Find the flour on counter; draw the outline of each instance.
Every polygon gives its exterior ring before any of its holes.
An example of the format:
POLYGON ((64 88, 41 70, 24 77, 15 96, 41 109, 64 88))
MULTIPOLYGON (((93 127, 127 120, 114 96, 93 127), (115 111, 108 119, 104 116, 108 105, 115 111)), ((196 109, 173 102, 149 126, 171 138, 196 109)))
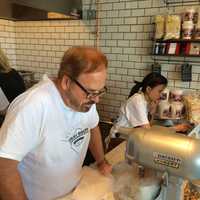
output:
POLYGON ((113 167, 113 174, 112 172, 114 179, 114 194, 115 200, 137 200, 138 187, 139 183, 139 179, 137 167, 135 164, 135 166, 131 166, 126 163, 124 161, 117 164, 113 167))
POLYGON ((67 196, 59 199, 60 200, 115 200, 113 196, 113 179, 111 175, 109 176, 105 176, 100 173, 97 169, 94 169, 90 167, 88 167, 84 166, 82 172, 82 177, 79 184, 70 195, 67 196))
POLYGON ((155 179, 154 175, 154 171, 147 169, 144 178, 140 178, 138 174, 138 165, 134 164, 133 166, 129 165, 124 161, 118 163, 113 166, 112 176, 107 177, 100 174, 99 170, 88 167, 83 167, 83 175, 81 180, 79 184, 72 193, 64 197, 56 200, 147 200, 151 199, 151 194, 156 193, 152 190, 155 186, 150 184, 151 187, 146 187, 150 183, 154 183, 155 179), (149 194, 147 195, 143 195, 146 190, 149 194))
POLYGON ((139 177, 139 169, 137 164, 136 163, 131 166, 129 165, 124 161, 122 161, 114 166, 113 168, 114 186, 114 196, 115 200, 150 200, 154 199, 155 195, 158 192, 159 188, 158 180, 155 176, 155 171, 148 168, 148 170, 146 167, 144 177, 142 178, 139 177))

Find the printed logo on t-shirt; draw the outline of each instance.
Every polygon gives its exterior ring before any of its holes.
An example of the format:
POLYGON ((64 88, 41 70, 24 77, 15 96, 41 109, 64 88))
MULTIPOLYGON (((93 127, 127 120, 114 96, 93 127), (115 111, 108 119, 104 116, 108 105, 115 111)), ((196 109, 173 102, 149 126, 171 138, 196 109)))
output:
POLYGON ((77 152, 80 152, 81 149, 83 144, 84 144, 84 139, 87 134, 88 134, 89 130, 88 128, 82 129, 78 128, 80 129, 76 129, 75 132, 75 133, 72 137, 68 138, 70 139, 68 140, 71 145, 72 149, 77 152))

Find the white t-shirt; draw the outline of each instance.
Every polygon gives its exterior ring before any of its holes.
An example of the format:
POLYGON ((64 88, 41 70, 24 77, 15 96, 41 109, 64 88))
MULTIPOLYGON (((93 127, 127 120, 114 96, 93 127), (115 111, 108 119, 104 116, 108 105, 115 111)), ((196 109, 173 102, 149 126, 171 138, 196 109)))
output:
POLYGON ((148 115, 148 109, 147 102, 145 98, 143 93, 137 93, 132 96, 122 105, 120 109, 120 113, 118 118, 116 124, 122 127, 126 127, 131 128, 139 126, 146 124, 149 124, 148 115))
POLYGON ((26 92, 16 98, 10 106, 6 117, 5 122, 0 130, 0 157, 17 160, 20 161, 18 168, 20 173, 27 196, 29 200, 43 200, 54 199, 71 191, 77 184, 79 180, 83 162, 86 154, 90 138, 90 130, 98 125, 99 117, 94 104, 88 112, 76 112, 65 105, 57 89, 52 81, 48 79, 41 81, 41 82, 26 92))

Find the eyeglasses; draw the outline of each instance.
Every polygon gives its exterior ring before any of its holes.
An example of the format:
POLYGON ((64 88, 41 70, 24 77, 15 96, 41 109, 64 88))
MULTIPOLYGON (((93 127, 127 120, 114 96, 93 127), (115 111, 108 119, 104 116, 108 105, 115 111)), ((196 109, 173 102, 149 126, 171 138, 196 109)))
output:
POLYGON ((71 80, 75 82, 79 87, 80 88, 85 92, 88 99, 94 98, 98 96, 101 96, 107 92, 107 88, 105 85, 103 89, 98 91, 98 90, 93 92, 89 91, 80 83, 75 79, 69 76, 71 80))

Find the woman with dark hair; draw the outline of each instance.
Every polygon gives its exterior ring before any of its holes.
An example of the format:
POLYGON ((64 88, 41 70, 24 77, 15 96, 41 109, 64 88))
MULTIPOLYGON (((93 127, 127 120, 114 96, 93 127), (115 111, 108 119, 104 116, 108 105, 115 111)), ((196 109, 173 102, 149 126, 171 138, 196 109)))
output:
MULTIPOLYGON (((120 110, 120 115, 118 119, 116 124, 122 127, 127 127, 131 128, 136 127, 150 128, 151 127, 150 122, 153 118, 153 116, 156 111, 157 106, 159 102, 161 93, 165 88, 166 87, 168 82, 166 78, 160 74, 158 73, 151 73, 144 77, 144 78, 142 82, 137 82, 131 90, 128 100, 122 106, 120 110)), ((189 127, 185 124, 180 125, 173 126, 176 131, 186 131, 189 127)))

